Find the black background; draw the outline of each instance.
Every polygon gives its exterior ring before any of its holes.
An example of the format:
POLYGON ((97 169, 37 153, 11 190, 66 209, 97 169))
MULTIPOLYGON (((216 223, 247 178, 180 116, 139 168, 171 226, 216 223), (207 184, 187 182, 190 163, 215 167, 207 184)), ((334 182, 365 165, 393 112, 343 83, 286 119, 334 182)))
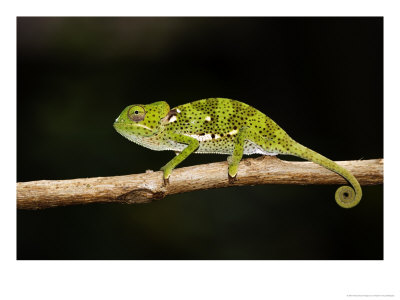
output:
MULTIPOLYGON (((211 97, 225 97, 248 103, 268 115, 297 141, 334 160, 383 158, 383 18, 66 18, 17 18, 17 181, 122 175, 143 172, 147 169, 157 170, 174 156, 174 152, 155 152, 129 142, 114 131, 112 124, 123 108, 130 104, 166 100, 171 107, 195 100, 211 97)), ((141 205, 96 204, 17 212, 17 259, 383 259, 383 186, 363 186, 363 198, 358 206, 349 210, 342 209, 334 201, 335 186, 265 186, 233 187, 170 196, 163 200, 141 205)), ((179 166, 184 166, 224 160, 225 156, 209 155, 192 155, 179 166)), ((281 159, 298 159, 286 156, 281 159)))

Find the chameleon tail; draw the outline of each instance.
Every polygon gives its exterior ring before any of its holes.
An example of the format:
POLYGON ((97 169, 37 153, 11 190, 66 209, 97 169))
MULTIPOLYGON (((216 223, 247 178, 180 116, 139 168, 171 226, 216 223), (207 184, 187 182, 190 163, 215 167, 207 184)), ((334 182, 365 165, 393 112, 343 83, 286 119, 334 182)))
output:
POLYGON ((349 171, 342 167, 337 164, 331 160, 312 150, 292 140, 292 144, 289 148, 290 150, 285 153, 292 155, 311 161, 320 165, 344 177, 352 186, 342 186, 338 188, 335 194, 335 199, 338 205, 344 208, 351 208, 357 205, 360 201, 362 197, 362 190, 358 181, 349 171))

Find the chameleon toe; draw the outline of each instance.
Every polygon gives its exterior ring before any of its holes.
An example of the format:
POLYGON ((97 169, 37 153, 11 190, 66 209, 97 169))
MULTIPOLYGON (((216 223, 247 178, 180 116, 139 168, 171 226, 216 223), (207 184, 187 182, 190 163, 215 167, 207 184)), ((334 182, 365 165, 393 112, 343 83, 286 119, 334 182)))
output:
POLYGON ((228 180, 229 184, 234 184, 237 180, 237 175, 233 176, 233 177, 228 174, 228 180))

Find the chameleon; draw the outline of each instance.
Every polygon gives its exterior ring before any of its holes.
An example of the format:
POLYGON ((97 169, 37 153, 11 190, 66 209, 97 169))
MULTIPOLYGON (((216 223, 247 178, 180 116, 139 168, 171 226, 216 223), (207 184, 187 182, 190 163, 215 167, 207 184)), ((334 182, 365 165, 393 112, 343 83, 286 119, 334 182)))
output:
POLYGON ((160 101, 149 104, 136 104, 127 106, 116 119, 113 125, 117 132, 129 140, 147 148, 158 151, 167 150, 175 151, 177 155, 162 167, 164 184, 168 184, 172 170, 192 153, 207 153, 228 155, 228 179, 231 184, 237 179, 238 167, 243 155, 259 154, 264 155, 292 155, 318 164, 344 177, 352 186, 341 186, 336 190, 335 199, 338 205, 344 208, 350 208, 356 206, 361 200, 362 192, 359 182, 351 173, 331 160, 293 140, 289 135, 270 118, 252 106, 239 101, 223 98, 208 98, 181 105, 171 109, 167 102, 160 101))

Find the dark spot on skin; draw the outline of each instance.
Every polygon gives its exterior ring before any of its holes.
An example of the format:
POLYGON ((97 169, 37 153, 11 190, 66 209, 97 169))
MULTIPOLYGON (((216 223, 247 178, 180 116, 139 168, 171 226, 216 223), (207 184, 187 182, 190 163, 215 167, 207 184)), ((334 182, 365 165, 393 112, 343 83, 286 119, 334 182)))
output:
POLYGON ((214 139, 215 137, 215 135, 213 134, 211 134, 211 138, 214 139))

